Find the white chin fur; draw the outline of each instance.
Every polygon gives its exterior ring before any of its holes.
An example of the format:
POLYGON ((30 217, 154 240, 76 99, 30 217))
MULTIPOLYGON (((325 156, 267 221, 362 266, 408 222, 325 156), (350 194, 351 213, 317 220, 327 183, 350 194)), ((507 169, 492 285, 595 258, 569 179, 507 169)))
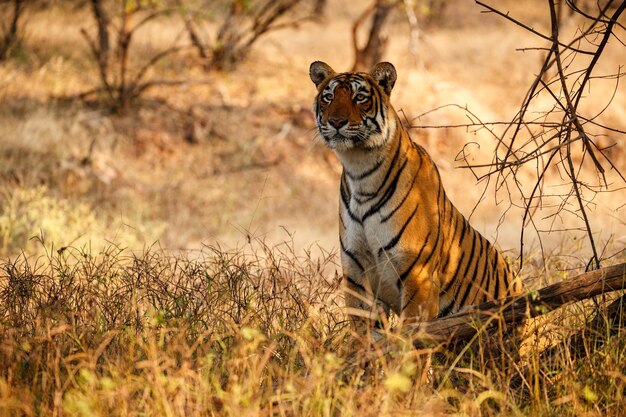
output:
POLYGON ((343 138, 326 140, 326 143, 329 148, 339 151, 344 151, 352 149, 370 149, 379 148, 385 145, 388 141, 395 134, 396 124, 387 124, 383 125, 383 129, 382 133, 377 133, 371 134, 365 141, 354 141, 350 139, 343 138))
POLYGON ((333 139, 335 138, 328 140, 326 140, 326 145, 331 149, 339 151, 343 151, 355 148, 357 145, 352 140, 343 138, 339 139, 333 139))
POLYGON ((356 140, 357 141, 347 138, 331 138, 330 140, 326 140, 326 145, 333 150, 342 151, 353 149, 370 149, 379 147, 385 144, 387 140, 388 136, 381 134, 373 134, 368 137, 366 141, 356 140))

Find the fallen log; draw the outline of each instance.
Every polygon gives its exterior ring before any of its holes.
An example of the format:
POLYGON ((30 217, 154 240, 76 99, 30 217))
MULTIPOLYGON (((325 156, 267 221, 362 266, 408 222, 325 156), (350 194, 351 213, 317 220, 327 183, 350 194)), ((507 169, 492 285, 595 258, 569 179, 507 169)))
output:
POLYGON ((547 313, 566 304, 584 300, 603 293, 626 289, 626 263, 612 266, 584 273, 577 276, 523 295, 481 304, 472 309, 441 318, 407 326, 405 330, 412 339, 417 347, 433 342, 445 344, 470 338, 479 332, 503 323, 510 327, 521 324, 525 319, 547 313))

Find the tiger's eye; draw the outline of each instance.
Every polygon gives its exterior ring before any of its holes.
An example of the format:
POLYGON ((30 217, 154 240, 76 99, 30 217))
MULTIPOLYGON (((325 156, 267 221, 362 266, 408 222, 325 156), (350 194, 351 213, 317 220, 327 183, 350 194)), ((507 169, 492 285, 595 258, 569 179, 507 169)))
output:
POLYGON ((362 93, 358 93, 355 97, 355 102, 361 102, 366 100, 366 95, 362 93))
POLYGON ((323 95, 322 98, 325 102, 330 102, 332 100, 333 96, 333 94, 331 93, 327 93, 323 95))

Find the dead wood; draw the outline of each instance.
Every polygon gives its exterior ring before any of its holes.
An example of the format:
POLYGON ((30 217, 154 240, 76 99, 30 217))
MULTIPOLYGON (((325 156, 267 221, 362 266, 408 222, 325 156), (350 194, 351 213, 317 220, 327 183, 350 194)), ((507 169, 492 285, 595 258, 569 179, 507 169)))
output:
POLYGON ((355 60, 351 71, 367 71, 375 64, 381 61, 388 40, 383 36, 382 31, 386 21, 391 11, 397 6, 398 2, 388 2, 384 0, 375 0, 375 2, 363 12, 355 22, 352 30, 353 46, 355 53, 355 60), (372 13, 373 16, 366 43, 363 47, 359 47, 357 38, 359 29, 372 13))
POLYGON ((501 300, 482 304, 473 309, 442 318, 416 324, 407 327, 407 332, 414 341, 415 346, 422 346, 427 343, 432 342, 447 344, 451 342, 467 339, 498 324, 513 327, 522 323, 525 319, 547 313, 568 303, 581 301, 606 292, 626 289, 626 263, 612 266, 584 273, 572 278, 517 297, 511 297, 501 300))
POLYGON ((7 58, 12 47, 18 42, 18 38, 19 22, 24 10, 24 0, 13 0, 13 12, 10 24, 0 41, 0 61, 1 61, 7 58))

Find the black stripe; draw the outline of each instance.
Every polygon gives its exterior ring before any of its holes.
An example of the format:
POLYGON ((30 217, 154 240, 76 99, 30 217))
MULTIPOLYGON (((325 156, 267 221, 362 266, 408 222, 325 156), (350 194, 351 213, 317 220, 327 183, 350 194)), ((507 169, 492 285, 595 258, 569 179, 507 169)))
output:
MULTIPOLYGON (((489 280, 487 280, 487 284, 485 287, 485 280, 488 276, 488 264, 489 266, 488 257, 488 253, 487 251, 488 247, 486 243, 483 247, 481 243, 482 249, 479 260, 484 260, 484 266, 482 275, 478 290, 477 289, 476 295, 472 301, 472 304, 478 304, 480 297, 485 297, 488 292, 489 280)), ((480 236, 482 242, 489 243, 484 237, 480 236)))
MULTIPOLYGON (((459 307, 462 307, 466 305, 466 302, 469 295, 473 287, 475 287, 475 282, 477 275, 479 264, 479 260, 475 258, 474 266, 474 270, 471 279, 470 279, 466 290, 459 304, 459 307)), ((482 250, 482 244, 479 239, 479 241, 481 248, 479 251, 482 250)), ((475 241, 477 238, 477 233, 475 236, 475 241)), ((467 280, 467 275, 466 278, 467 280)))
POLYGON ((348 276, 344 276, 347 281, 352 285, 355 286, 364 291, 366 291, 365 287, 348 276))
POLYGON ((375 116, 380 115, 383 121, 387 119, 387 115, 385 113, 384 101, 380 93, 377 89, 373 89, 373 93, 375 94, 376 100, 375 105, 376 103, 376 111, 372 120, 376 127, 378 133, 382 133, 382 129, 375 116))
MULTIPOLYGON (((452 216, 456 220, 452 224, 452 232, 449 237, 450 243, 445 253, 446 255, 446 259, 441 269, 441 273, 445 273, 447 269, 450 262, 450 249, 456 240, 454 238, 456 235, 457 229, 457 225, 460 219, 464 218, 457 211, 454 217, 454 210, 451 210, 452 216)), ((452 276, 452 280, 454 280, 454 276, 459 269, 459 265, 457 262, 457 267, 452 276)), ((460 259, 463 259, 462 255, 460 259)))
POLYGON ((363 222, 369 217, 377 212, 390 200, 395 192, 399 178, 402 173, 408 162, 408 157, 403 163, 397 172, 394 178, 385 192, 379 201, 364 213, 362 220, 363 222))
POLYGON ((496 252, 495 248, 492 246, 488 240, 486 240, 487 248, 487 262, 489 263, 488 276, 489 281, 487 290, 488 294, 492 295, 493 300, 499 298, 498 294, 494 292, 495 281, 494 278, 494 267, 491 258, 496 252))
MULTIPOLYGON (((440 236, 441 224, 441 219, 442 218, 438 217, 437 227, 437 235, 433 246, 430 253, 426 259, 422 264, 422 271, 424 266, 428 264, 433 255, 436 251, 440 236)), ((411 266, 400 276, 401 281, 404 281, 417 261, 421 255, 425 247, 431 232, 429 231, 424 244, 420 250, 417 257, 413 262, 411 266)), ((410 304, 416 295, 417 291, 415 292, 407 304, 402 308, 402 312, 410 304)), ((437 200, 439 200, 440 195, 443 187, 439 187, 437 200)))
POLYGON ((451 210, 451 217, 457 219, 452 224, 452 232, 449 236, 450 243, 448 246, 447 250, 445 250, 445 260, 440 270, 443 274, 446 271, 450 260, 450 249, 454 241, 454 238, 456 234, 456 232, 458 221, 458 214, 457 212, 457 217, 455 218, 454 214, 454 210, 451 210))
POLYGON ((355 191, 355 195, 359 197, 363 197, 366 199, 361 200, 357 198, 356 200, 361 204, 367 203, 369 201, 377 195, 377 192, 370 192, 372 193, 366 192, 361 192, 357 191, 356 193, 355 191))
MULTIPOLYGON (((375 127, 375 128, 373 131, 373 133, 382 133, 382 131, 381 127, 379 123, 376 119, 376 117, 378 114, 379 113, 375 113, 374 116, 367 117, 367 120, 371 122, 375 127)), ((384 121, 384 117, 383 115, 383 119, 384 121)))
POLYGON ((493 267, 495 275, 495 286, 494 293, 496 297, 500 298, 499 290, 500 280, 500 274, 498 270, 498 252, 494 253, 494 263, 493 267))
POLYGON ((450 258, 449 254, 449 250, 447 251, 446 252, 445 259, 440 269, 441 272, 444 274, 448 266, 450 258))
POLYGON ((463 252, 458 262, 455 270, 453 274, 451 275, 452 277, 447 286, 443 289, 443 293, 448 293, 448 292, 451 287, 456 281, 457 277, 456 276, 463 261, 465 254, 464 252, 463 252))
POLYGON ((417 204, 414 210, 403 225, 400 230, 384 247, 380 248, 378 252, 378 256, 382 255, 384 251, 386 251, 394 247, 399 241, 406 228, 412 219, 415 215, 420 204, 417 204))
POLYGON ((383 180, 381 184, 375 192, 371 193, 363 193, 374 196, 364 201, 367 202, 371 200, 383 189, 387 182, 395 166, 400 153, 401 143, 401 136, 398 141, 397 147, 391 162, 386 172, 383 180))
MULTIPOLYGON (((487 294, 490 295, 492 300, 498 299, 499 297, 498 295, 494 293, 494 286, 495 284, 493 276, 494 274, 493 268, 489 265, 489 268, 487 273, 488 275, 487 294)), ((489 259, 486 261, 490 264, 489 259)), ((489 299, 485 301, 490 301, 489 299)))
POLYGON ((406 271, 399 276, 401 282, 402 281, 403 282, 406 278, 421 256, 424 250, 427 245, 431 232, 429 231, 421 248, 417 255, 406 271))
POLYGON ((346 211, 351 219, 359 224, 362 224, 362 221, 351 211, 349 201, 350 197, 349 196, 349 192, 345 183, 345 178, 343 175, 342 177, 340 189, 340 194, 342 202, 346 211))
POLYGON ((411 303, 414 299, 418 292, 417 290, 415 291, 414 291, 412 296, 411 297, 407 302, 401 309, 401 311, 404 311, 411 303))
MULTIPOLYGON (((459 308, 466 306, 465 301, 466 303, 467 298, 469 295, 474 286, 472 280, 469 281, 465 291, 458 304, 459 308)), ((475 273, 477 269, 477 266, 474 271, 475 273)))
POLYGON ((483 272, 480 278, 480 282, 478 285, 476 293, 474 294, 474 298, 472 299, 471 304, 476 304, 477 298, 479 298, 482 293, 481 289, 485 288, 484 287, 484 280, 486 276, 488 262, 484 254, 485 246, 483 243, 486 241, 478 232, 477 235, 479 239, 480 247, 479 251, 477 255, 477 265, 476 269, 479 269, 481 261, 484 261, 483 272))
POLYGON ((511 290, 510 285, 510 281, 509 279, 510 275, 506 268, 506 264, 504 268, 503 267, 504 277, 504 281, 507 295, 510 295, 511 290))
POLYGON ((400 208, 407 199, 410 194, 411 194, 413 185, 417 176, 415 176, 413 182, 405 195, 399 204, 392 210, 386 215, 381 217, 380 221, 382 222, 380 223, 384 223, 392 217, 400 208))
MULTIPOLYGON (((454 215, 451 217, 455 218, 453 225, 454 226, 452 230, 453 230, 452 235, 451 233, 450 237, 454 242, 454 237, 456 236, 459 220, 464 221, 464 219, 462 215, 457 211, 455 217, 454 215)), ((454 210, 452 213, 454 214, 454 210)))
POLYGON ((347 249, 344 245, 343 241, 341 239, 340 241, 340 245, 343 252, 359 267, 361 271, 365 271, 363 266, 356 257, 356 255, 347 249))
POLYGON ((438 318, 444 317, 453 313, 454 309, 454 300, 451 300, 449 304, 442 309, 441 308, 438 314, 437 317, 438 318))
MULTIPOLYGON (((422 264, 422 270, 426 264, 427 265, 428 265, 432 257, 437 250, 437 246, 439 242, 440 236, 441 224, 441 220, 442 219, 438 218, 437 226, 437 233, 436 237, 435 242, 430 253, 423 263, 422 264)), ((441 192, 441 187, 438 192, 439 193, 441 192)), ((430 236, 430 231, 429 234, 430 236)), ((439 194, 438 195, 439 198, 439 194)))
POLYGON ((376 171, 381 167, 385 160, 385 158, 382 158, 374 164, 371 168, 362 173, 358 175, 354 175, 344 168, 346 174, 350 179, 355 180, 362 180, 366 178, 372 174, 376 171))
POLYGON ((459 239, 459 244, 462 245, 464 237, 466 232, 467 226, 469 226, 469 224, 467 220, 461 215, 462 221, 462 225, 463 225, 460 238, 459 239))
POLYGON ((405 195, 398 205, 386 215, 382 217, 381 218, 381 223, 383 223, 393 216, 393 215, 404 203, 407 199, 409 195, 410 195, 415 184, 420 170, 422 165, 421 160, 420 162, 420 166, 419 166, 405 195))
POLYGON ((462 276, 461 279, 463 279, 467 277, 470 268, 474 259, 476 239, 476 235, 474 231, 471 227, 472 226, 467 226, 470 231, 470 232, 474 232, 474 236, 472 240, 472 244, 469 257, 468 258, 468 262, 466 266, 465 271, 462 276))
MULTIPOLYGON (((465 268, 465 272, 457 278, 462 282, 467 280, 467 276, 470 268, 472 264, 475 248, 475 237, 472 241, 472 245, 470 253, 468 257, 467 263, 465 268)), ((457 288, 454 295, 454 299, 458 299, 460 291, 461 291, 462 285, 460 284, 457 288)), ((458 307, 461 307, 461 304, 457 304, 458 307)), ((465 252, 463 252, 463 255, 465 255, 465 252)))
POLYGON ((382 129, 380 124, 377 119, 378 114, 384 122, 386 120, 386 116, 385 112, 384 103, 379 91, 373 88, 372 100, 371 101, 374 106, 375 104, 375 111, 373 115, 366 118, 373 123, 375 127, 374 133, 382 133, 382 129))
MULTIPOLYGON (((443 203, 441 204, 440 205, 438 200, 438 207, 442 207, 443 210, 438 212, 439 213, 440 221, 443 219, 445 221, 447 210, 446 211, 447 203, 450 201, 446 198, 445 197, 445 193, 443 193, 443 203)), ((441 191, 442 187, 440 182, 439 184, 438 199, 439 200, 441 195, 442 195, 441 191)))
POLYGON ((440 226, 438 226, 436 240, 435 238, 435 242, 430 253, 423 263, 423 265, 428 265, 432 257, 436 251, 439 240, 440 234, 440 226))

